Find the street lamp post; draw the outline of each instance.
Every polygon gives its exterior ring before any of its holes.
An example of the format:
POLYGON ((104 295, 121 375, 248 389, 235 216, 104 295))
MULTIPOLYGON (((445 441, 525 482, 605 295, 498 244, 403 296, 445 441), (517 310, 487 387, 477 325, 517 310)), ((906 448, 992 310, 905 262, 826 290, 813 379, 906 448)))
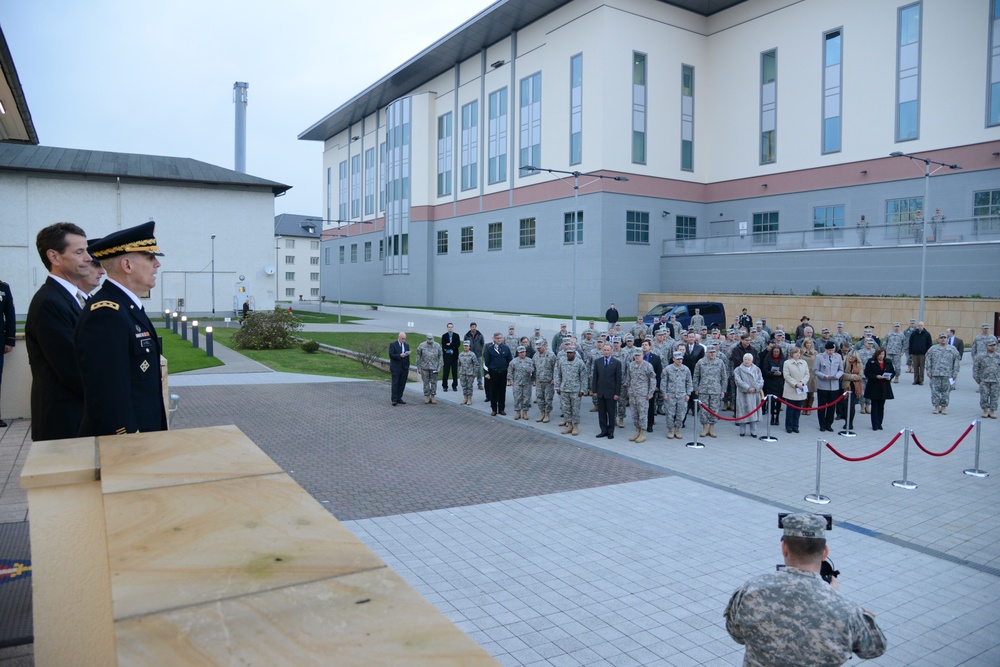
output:
POLYGON ((592 177, 594 180, 584 184, 586 186, 603 179, 623 182, 630 180, 622 176, 613 176, 591 173, 585 173, 578 171, 569 171, 543 168, 536 166, 524 166, 523 171, 542 172, 570 175, 574 177, 573 224, 572 236, 573 246, 572 307, 572 330, 575 336, 577 329, 577 246, 579 242, 579 218, 578 197, 580 185, 579 180, 581 175, 592 177))
POLYGON ((214 243, 216 235, 212 233, 211 238, 212 255, 211 260, 211 281, 212 303, 212 308, 213 320, 216 312, 215 301, 215 258, 214 243))
POLYGON ((925 288, 927 245, 927 221, 930 210, 928 205, 929 199, 929 177, 946 166, 952 170, 958 170, 963 168, 956 164, 949 164, 897 151, 888 154, 892 157, 904 157, 916 162, 923 162, 924 180, 924 197, 922 206, 923 212, 921 224, 922 228, 921 232, 922 240, 919 311, 919 320, 924 322, 925 302, 925 288), (931 170, 931 165, 937 165, 935 169, 931 170))
POLYGON ((279 275, 280 268, 278 262, 281 236, 277 235, 275 238, 275 281, 276 279, 275 288, 275 307, 277 307, 277 303, 279 296, 279 275))
MULTIPOLYGON (((374 225, 374 221, 354 220, 326 219, 307 217, 303 221, 317 222, 329 224, 370 224, 374 225)), ((337 259, 338 273, 338 324, 342 324, 342 279, 340 255, 339 256, 341 246, 338 243, 338 255, 337 259)), ((338 240, 343 237, 338 226, 337 233, 338 240)), ((349 225, 347 237, 350 238, 350 227, 349 225)))

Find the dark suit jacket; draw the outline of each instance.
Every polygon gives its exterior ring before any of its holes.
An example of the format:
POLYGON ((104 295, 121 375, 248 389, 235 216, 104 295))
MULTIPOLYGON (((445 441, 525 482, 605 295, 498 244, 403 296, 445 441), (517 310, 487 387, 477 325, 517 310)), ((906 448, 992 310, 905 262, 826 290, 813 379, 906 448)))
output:
POLYGON ((896 371, 891 361, 887 355, 884 361, 884 370, 880 368, 877 360, 873 358, 869 359, 866 364, 863 372, 867 382, 864 392, 864 397, 868 399, 877 400, 888 400, 894 398, 891 379, 887 380, 881 379, 881 374, 887 372, 895 374, 896 371))
MULTIPOLYGON (((0 281, 0 331, 2 331, 4 336, 4 345, 14 346, 16 342, 16 317, 14 304, 11 291, 7 283, 0 281)), ((0 361, 0 368, 2 368, 2 361, 0 361)))
POLYGON ((961 360, 964 356, 964 342, 960 337, 955 336, 949 340, 949 344, 953 345, 959 353, 961 360))
POLYGON ((100 290, 89 300, 78 321, 75 334, 76 351, 84 388, 84 412, 79 434, 85 436, 157 431, 167 430, 166 414, 162 396, 160 365, 161 351, 157 334, 147 316, 122 289, 106 280, 100 290))
POLYGON ((656 383, 656 389, 659 390, 663 366, 660 356, 651 352, 648 359, 644 359, 652 365, 655 373, 656 383))
POLYGON ((30 402, 32 417, 31 429, 33 442, 77 437, 83 416, 84 394, 83 382, 74 349, 74 331, 81 312, 80 303, 61 285, 49 276, 37 291, 29 306, 25 327, 25 341, 32 377, 30 402))
POLYGON ((605 368, 604 357, 602 356, 594 360, 592 375, 592 388, 598 398, 605 399, 612 399, 616 396, 621 396, 622 386, 622 367, 620 361, 613 356, 609 360, 607 367, 605 368))
POLYGON ((512 354, 508 346, 502 343, 498 347, 498 351, 495 351, 493 342, 486 345, 483 354, 483 360, 488 372, 507 373, 509 365, 513 358, 512 354))
POLYGON ((400 344, 398 340, 392 342, 389 347, 390 367, 390 372, 401 371, 407 371, 410 364, 410 355, 401 356, 403 352, 409 352, 411 347, 406 343, 400 344))
POLYGON ((455 332, 445 332, 441 338, 441 345, 446 359, 449 357, 457 360, 457 356, 461 352, 462 346, 462 338, 455 332), (447 354, 450 349, 451 354, 447 354))

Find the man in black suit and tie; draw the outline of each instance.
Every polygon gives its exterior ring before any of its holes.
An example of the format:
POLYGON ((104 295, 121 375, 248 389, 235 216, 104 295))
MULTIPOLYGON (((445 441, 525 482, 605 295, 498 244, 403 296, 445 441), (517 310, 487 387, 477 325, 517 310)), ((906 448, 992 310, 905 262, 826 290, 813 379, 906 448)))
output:
POLYGON ((441 345, 443 352, 443 373, 442 377, 443 391, 448 392, 449 371, 452 378, 452 390, 457 391, 458 387, 458 357, 462 349, 462 340, 454 330, 454 324, 449 322, 447 325, 447 332, 441 336, 441 345))
POLYGON ((389 345, 390 369, 392 378, 391 393, 391 401, 393 406, 400 404, 406 404, 402 397, 408 375, 410 360, 410 348, 406 342, 406 332, 399 332, 397 340, 389 345))
POLYGON ((597 437, 614 438, 615 420, 617 405, 622 389, 622 375, 623 371, 620 361, 612 355, 612 345, 606 343, 602 349, 603 359, 596 360, 593 365, 592 378, 592 386, 597 399, 600 433, 597 437))
POLYGON ((72 223, 59 222, 42 229, 36 237, 37 251, 49 275, 30 302, 25 327, 25 340, 32 376, 30 401, 32 416, 32 438, 34 442, 76 437, 82 420, 84 400, 83 382, 74 351, 74 331, 86 298, 94 271, 84 230, 72 223))
MULTIPOLYGON (((660 356, 652 352, 652 345, 650 341, 643 341, 642 345, 643 359, 651 364, 654 370, 656 379, 656 391, 659 391, 660 384, 663 367, 660 356)), ((656 411, 655 394, 653 400, 649 400, 649 406, 647 420, 647 432, 653 432, 654 419, 656 411)))
POLYGON ((961 360, 964 356, 964 340, 956 336, 956 332, 954 328, 948 328, 948 344, 956 348, 959 354, 961 360))
MULTIPOLYGON (((694 378, 694 370, 698 361, 704 357, 706 351, 704 346, 700 344, 700 336, 691 330, 689 330, 684 337, 686 344, 686 348, 683 359, 683 365, 686 366, 694 378)), ((689 398, 687 414, 694 415, 694 402, 697 397, 697 393, 693 391, 689 398)))

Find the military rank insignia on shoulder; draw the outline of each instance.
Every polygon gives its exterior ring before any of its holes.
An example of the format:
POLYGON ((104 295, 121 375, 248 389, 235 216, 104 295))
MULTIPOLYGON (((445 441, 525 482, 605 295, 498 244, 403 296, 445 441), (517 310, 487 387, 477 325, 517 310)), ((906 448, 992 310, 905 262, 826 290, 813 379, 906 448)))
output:
POLYGON ((102 300, 91 305, 89 310, 93 311, 102 308, 111 308, 116 311, 120 308, 119 304, 113 301, 107 300, 102 300))

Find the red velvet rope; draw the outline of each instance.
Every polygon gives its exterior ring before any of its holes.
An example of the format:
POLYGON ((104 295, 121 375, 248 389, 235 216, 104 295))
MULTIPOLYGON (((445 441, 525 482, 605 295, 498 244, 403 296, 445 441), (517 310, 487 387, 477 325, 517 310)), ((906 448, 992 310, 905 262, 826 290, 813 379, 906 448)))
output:
POLYGON ((957 448, 957 447, 975 426, 975 421, 968 426, 968 427, 953 445, 946 451, 939 453, 932 452, 925 448, 918 440, 915 434, 911 434, 912 437, 915 443, 922 451, 931 456, 940 457, 948 455, 957 448))
POLYGON ((755 409, 743 416, 730 418, 717 414, 703 404, 699 401, 700 408, 719 419, 726 421, 739 421, 745 419, 760 410, 766 401, 764 398, 755 409))
POLYGON ((854 458, 846 456, 837 451, 829 442, 826 442, 826 447, 832 451, 836 455, 843 460, 851 462, 858 462, 867 460, 875 457, 883 453, 887 450, 900 438, 904 431, 900 431, 883 448, 872 454, 862 457, 854 458))
POLYGON ((801 407, 790 404, 790 403, 777 395, 773 395, 776 400, 786 405, 790 409, 796 409, 805 412, 820 410, 830 407, 845 399, 846 393, 840 395, 837 399, 825 405, 812 408, 801 407))

